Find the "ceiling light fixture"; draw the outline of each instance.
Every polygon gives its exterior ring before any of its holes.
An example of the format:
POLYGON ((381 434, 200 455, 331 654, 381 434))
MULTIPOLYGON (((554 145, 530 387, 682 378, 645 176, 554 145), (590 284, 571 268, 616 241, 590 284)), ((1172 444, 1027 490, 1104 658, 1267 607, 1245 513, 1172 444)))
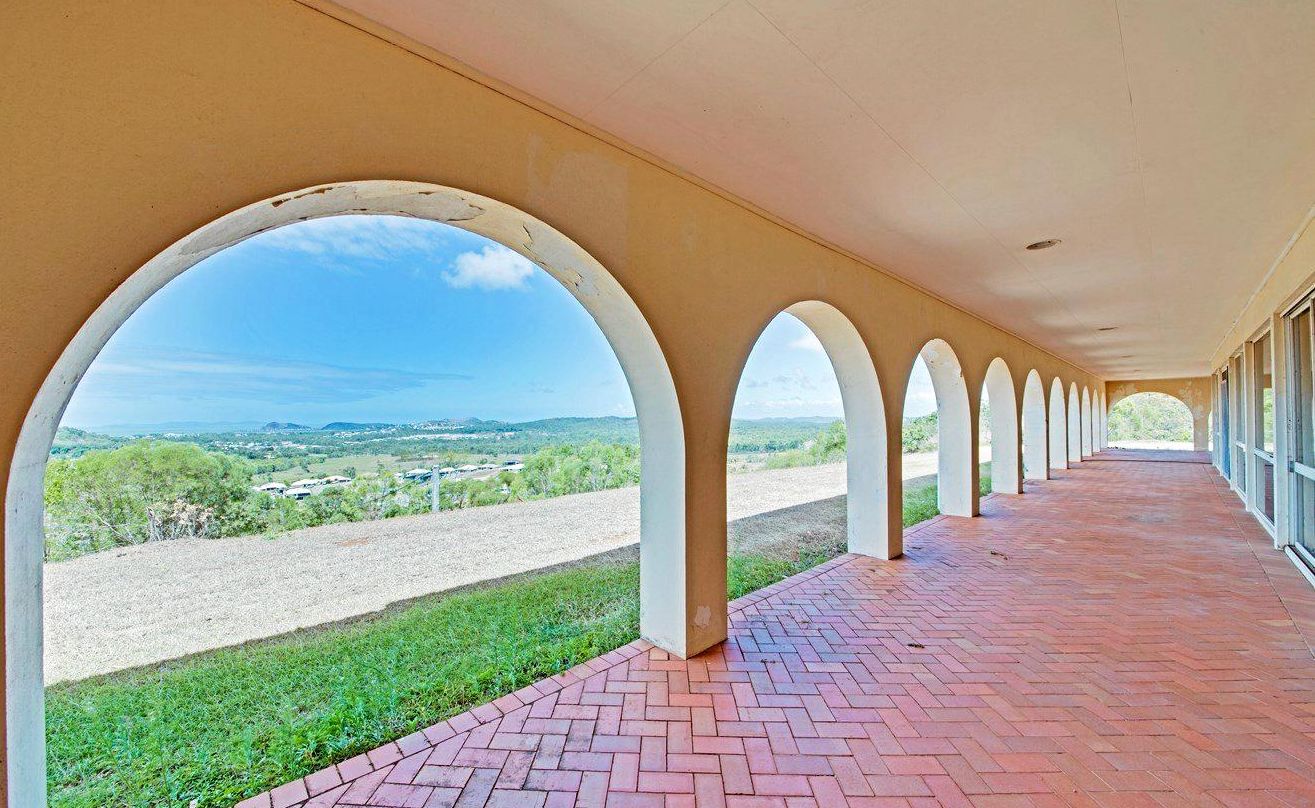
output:
POLYGON ((1047 249, 1055 246, 1061 243, 1061 239, 1046 239, 1027 245, 1025 249, 1032 251, 1047 249))
POLYGON ((1117 326, 1107 326, 1105 327, 1099 327, 1097 330, 1101 332, 1107 332, 1117 330, 1117 326))

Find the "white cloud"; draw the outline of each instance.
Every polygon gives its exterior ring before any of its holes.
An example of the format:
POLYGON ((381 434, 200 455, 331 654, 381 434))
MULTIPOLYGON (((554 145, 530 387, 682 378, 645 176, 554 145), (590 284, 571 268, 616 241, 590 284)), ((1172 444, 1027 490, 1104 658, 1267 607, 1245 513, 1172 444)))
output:
POLYGON ((397 216, 367 215, 341 215, 309 220, 279 228, 252 238, 251 243, 278 250, 331 259, 348 257, 376 260, 396 259, 402 253, 434 253, 445 244, 449 226, 426 220, 397 216))
POLYGON ((416 390, 436 381, 465 381, 471 378, 464 374, 421 372, 382 368, 343 367, 326 363, 271 357, 243 356, 226 353, 152 347, 148 348, 115 348, 96 359, 75 395, 86 400, 133 400, 152 393, 183 400, 225 399, 267 402, 276 404, 333 403, 362 400, 399 391, 416 390))
POLYGON ((501 245, 488 245, 479 252, 468 252, 458 255, 454 262, 454 269, 443 274, 444 280, 454 288, 477 288, 486 290, 525 289, 527 281, 534 271, 535 265, 519 254, 501 245))
POLYGON ((789 348, 817 352, 825 352, 824 347, 814 332, 810 329, 805 329, 803 333, 789 343, 789 348))

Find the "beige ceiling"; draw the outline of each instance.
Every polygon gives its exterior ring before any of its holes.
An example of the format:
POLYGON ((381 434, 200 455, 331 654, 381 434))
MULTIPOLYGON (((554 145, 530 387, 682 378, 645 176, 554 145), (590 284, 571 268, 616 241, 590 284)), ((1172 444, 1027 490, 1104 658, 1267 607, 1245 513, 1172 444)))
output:
POLYGON ((1114 0, 445 0, 340 0, 343 5, 613 134, 1104 376, 1123 378, 1205 374, 1208 358, 1315 202, 1315 0, 1114 0), (1054 250, 1027 253, 1023 246, 1046 237, 1064 239, 1054 250))

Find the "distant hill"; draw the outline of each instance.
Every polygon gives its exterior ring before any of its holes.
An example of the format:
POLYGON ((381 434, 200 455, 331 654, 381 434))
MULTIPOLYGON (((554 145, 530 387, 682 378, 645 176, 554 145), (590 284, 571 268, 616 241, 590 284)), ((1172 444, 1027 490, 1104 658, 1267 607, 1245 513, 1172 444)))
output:
POLYGON ((51 455, 61 457, 77 457, 89 451, 105 449, 114 449, 123 444, 126 440, 102 434, 98 434, 74 428, 60 427, 57 431, 51 450, 51 455))
MULTIPOLYGON (((606 416, 602 417, 559 417, 520 422, 489 420, 470 417, 437 419, 409 424, 335 421, 318 428, 295 422, 271 422, 220 432, 210 423, 195 432, 158 425, 117 436, 63 428, 52 448, 52 456, 76 457, 90 450, 116 448, 139 436, 197 444, 208 450, 237 455, 254 462, 262 475, 347 456, 393 458, 405 464, 444 458, 453 462, 523 456, 552 445, 582 445, 595 441, 607 444, 639 445, 639 428, 636 417, 606 416)), ((732 420, 729 447, 732 452, 776 452, 804 447, 837 418, 818 416, 732 420)))
POLYGON ((305 431, 309 431, 314 428, 308 426, 289 422, 280 422, 272 421, 263 425, 259 430, 263 432, 305 431))
POLYGON ((366 423, 344 422, 339 421, 329 423, 320 428, 320 431, 333 431, 344 432, 365 431, 392 428, 394 424, 381 422, 375 423, 366 423))

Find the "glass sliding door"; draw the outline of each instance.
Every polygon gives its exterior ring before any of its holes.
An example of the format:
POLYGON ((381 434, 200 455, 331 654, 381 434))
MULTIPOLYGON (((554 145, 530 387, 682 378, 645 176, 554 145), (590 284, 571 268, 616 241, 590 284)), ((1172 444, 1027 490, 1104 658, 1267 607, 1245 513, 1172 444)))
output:
POLYGON ((1311 303, 1309 300, 1288 316, 1288 414, 1290 457, 1288 480, 1291 514, 1290 532, 1292 542, 1310 562, 1315 563, 1315 321, 1311 303))
POLYGON ((1254 506, 1265 518, 1272 530, 1275 520, 1275 428, 1272 337, 1269 333, 1254 342, 1253 351, 1250 410, 1256 437, 1256 444, 1253 448, 1253 489, 1254 506))

